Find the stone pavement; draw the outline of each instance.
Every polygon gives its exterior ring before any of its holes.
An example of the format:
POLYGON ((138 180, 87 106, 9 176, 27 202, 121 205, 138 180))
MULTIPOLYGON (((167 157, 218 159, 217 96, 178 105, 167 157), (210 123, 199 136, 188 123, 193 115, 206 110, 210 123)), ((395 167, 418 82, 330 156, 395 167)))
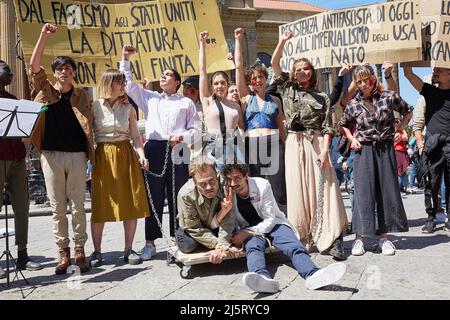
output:
MULTIPOLYGON (((51 216, 43 208, 39 215, 30 218, 30 226, 28 252, 35 260, 44 264, 46 268, 35 272, 23 271, 29 282, 28 286, 21 280, 15 280, 10 289, 6 288, 6 279, 0 279, 0 300, 21 299, 98 299, 102 300, 123 299, 135 300, 140 299, 166 300, 219 299, 223 301, 241 299, 281 300, 304 299, 336 299, 340 300, 357 299, 448 299, 450 295, 450 251, 450 232, 442 230, 442 223, 438 224, 438 231, 430 235, 420 233, 420 229, 425 221, 423 194, 404 196, 404 202, 409 220, 410 232, 394 234, 390 237, 398 249, 395 256, 387 257, 369 250, 363 257, 355 257, 350 255, 353 234, 344 237, 346 252, 349 256, 346 262, 348 272, 338 284, 314 291, 307 290, 304 285, 304 281, 291 266, 289 260, 277 252, 267 258, 269 270, 275 274, 274 278, 280 282, 281 291, 272 295, 252 293, 240 280, 247 269, 245 259, 229 260, 219 265, 205 264, 192 266, 193 279, 184 279, 179 276, 180 268, 177 264, 166 265, 166 256, 167 242, 161 239, 157 241, 158 254, 154 259, 135 266, 125 265, 122 258, 123 242, 123 229, 121 223, 109 223, 105 225, 103 244, 105 264, 99 268, 93 269, 79 278, 75 275, 54 276, 56 247, 53 241, 51 216)), ((144 221, 140 220, 138 226, 135 242, 135 251, 144 245, 144 221)), ((320 268, 333 262, 332 257, 313 253, 312 258, 320 268)), ((86 248, 87 256, 93 251, 92 243, 89 239, 86 248)), ((347 213, 350 214, 348 196, 344 193, 347 213)), ((0 250, 4 250, 5 240, 0 238, 0 250)), ((31 215, 37 215, 38 211, 33 206, 31 215)), ((0 229, 4 227, 3 218, 0 222, 0 229)), ((166 229, 168 216, 164 215, 166 229)), ((16 252, 13 246, 12 254, 16 258, 16 252)), ((5 263, 4 258, 0 265, 4 267, 5 263)), ((86 206, 91 206, 88 200, 86 206)))

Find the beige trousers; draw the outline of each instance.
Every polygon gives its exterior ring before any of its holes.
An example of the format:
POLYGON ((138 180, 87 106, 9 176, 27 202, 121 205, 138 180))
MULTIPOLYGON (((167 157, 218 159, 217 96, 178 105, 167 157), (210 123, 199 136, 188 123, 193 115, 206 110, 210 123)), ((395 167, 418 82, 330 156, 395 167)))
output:
POLYGON ((67 207, 68 201, 71 208, 72 216, 73 239, 76 246, 83 246, 87 240, 86 225, 86 217, 84 205, 86 186, 86 154, 82 152, 43 151, 41 157, 41 163, 44 175, 48 195, 53 213, 53 230, 56 242, 59 248, 63 249, 68 247, 70 242, 69 238, 67 212, 67 207))
MULTIPOLYGON (((323 137, 319 134, 314 134, 311 142, 303 132, 289 132, 286 143, 286 149, 285 162, 288 218, 298 231, 303 242, 307 244, 307 236, 312 229, 315 221, 314 217, 318 202, 318 190, 320 173, 320 169, 317 163, 318 157, 323 148, 323 137)), ((320 252, 327 250, 339 236, 342 232, 346 230, 348 222, 343 201, 337 179, 335 171, 330 161, 327 168, 324 172, 325 178, 323 201, 323 214, 313 239, 317 247, 320 252)))

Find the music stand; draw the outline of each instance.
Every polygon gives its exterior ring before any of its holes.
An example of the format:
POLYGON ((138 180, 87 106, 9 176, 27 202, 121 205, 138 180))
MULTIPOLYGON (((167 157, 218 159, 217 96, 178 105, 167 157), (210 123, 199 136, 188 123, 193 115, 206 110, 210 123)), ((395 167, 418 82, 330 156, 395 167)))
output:
MULTIPOLYGON (((30 136, 40 112, 44 110, 41 103, 39 103, 27 100, 19 100, 0 98, 0 143, 2 139, 26 138, 30 136)), ((14 267, 15 275, 12 281, 19 278, 19 273, 28 286, 28 282, 21 270, 17 269, 17 264, 10 252, 9 247, 8 211, 7 179, 6 160, 2 160, 4 161, 3 171, 4 173, 3 200, 3 205, 5 209, 5 226, 6 232, 5 236, 6 242, 6 247, 3 253, 0 257, 0 261, 6 255, 6 266, 7 288, 11 287, 9 267, 11 261, 14 267)))

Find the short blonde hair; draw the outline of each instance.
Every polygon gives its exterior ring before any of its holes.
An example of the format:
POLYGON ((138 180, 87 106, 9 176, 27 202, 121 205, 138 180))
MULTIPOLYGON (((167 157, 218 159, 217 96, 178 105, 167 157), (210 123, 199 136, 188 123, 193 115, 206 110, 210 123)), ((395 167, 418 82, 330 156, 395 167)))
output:
POLYGON ((215 160, 209 157, 201 155, 195 158, 190 162, 189 167, 189 173, 190 177, 194 178, 195 175, 200 172, 205 172, 208 168, 212 168, 215 172, 215 160))
POLYGON ((102 74, 98 88, 98 93, 100 98, 105 99, 109 99, 112 95, 112 87, 113 83, 117 82, 126 81, 125 75, 123 73, 116 69, 108 69, 102 74))
POLYGON ((375 86, 375 90, 382 91, 383 91, 383 87, 382 83, 379 82, 375 74, 375 72, 372 66, 368 63, 364 64, 356 67, 352 74, 353 81, 357 82, 360 78, 368 78, 374 76, 376 80, 375 86))
POLYGON ((353 74, 353 80, 356 82, 358 79, 363 78, 367 78, 375 75, 375 74, 374 70, 370 64, 362 64, 364 65, 357 66, 354 71, 353 74))

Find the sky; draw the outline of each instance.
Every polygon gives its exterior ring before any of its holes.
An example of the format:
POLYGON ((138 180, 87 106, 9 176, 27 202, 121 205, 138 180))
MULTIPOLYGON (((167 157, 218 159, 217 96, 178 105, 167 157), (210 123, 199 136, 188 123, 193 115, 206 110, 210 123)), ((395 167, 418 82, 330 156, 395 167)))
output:
MULTIPOLYGON (((309 3, 321 7, 328 9, 339 9, 374 4, 387 2, 383 0, 302 0, 302 2, 309 3)), ((419 93, 411 86, 409 82, 404 76, 402 68, 399 68, 400 96, 410 104, 414 105, 419 97, 419 93)), ((414 73, 423 79, 424 76, 432 73, 431 68, 413 68, 414 73)))

